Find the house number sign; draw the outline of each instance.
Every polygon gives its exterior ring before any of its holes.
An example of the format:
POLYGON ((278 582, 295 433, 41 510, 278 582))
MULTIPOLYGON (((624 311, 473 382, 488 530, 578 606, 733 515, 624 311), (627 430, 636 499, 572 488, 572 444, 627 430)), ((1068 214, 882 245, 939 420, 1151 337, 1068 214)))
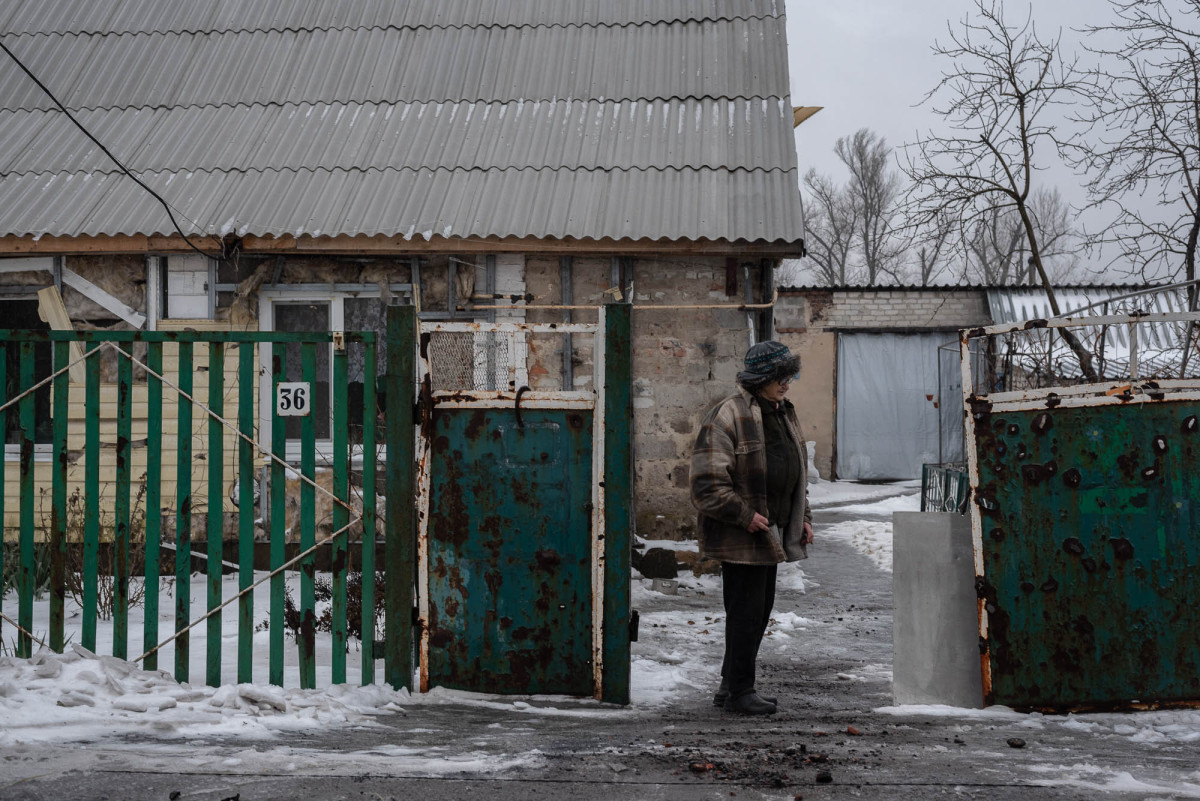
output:
POLYGON ((276 407, 278 416, 309 416, 311 407, 311 388, 309 382, 282 382, 277 385, 276 407))

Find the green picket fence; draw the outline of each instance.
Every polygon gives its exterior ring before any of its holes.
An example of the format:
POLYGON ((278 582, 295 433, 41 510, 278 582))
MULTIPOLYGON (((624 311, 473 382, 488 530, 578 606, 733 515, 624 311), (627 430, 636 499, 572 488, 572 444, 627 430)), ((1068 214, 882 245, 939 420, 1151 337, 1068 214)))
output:
MULTIPOLYGON (((253 682, 255 613, 252 587, 269 581, 269 683, 283 684, 285 641, 285 572, 298 569, 300 575, 298 648, 301 687, 315 687, 315 555, 320 548, 331 548, 332 682, 346 682, 348 541, 351 528, 361 531, 362 683, 374 681, 376 572, 377 343, 375 333, 187 332, 88 332, 0 330, 0 429, 20 460, 14 471, 6 454, 0 518, 15 511, 17 526, 7 526, 5 541, 18 554, 15 575, 17 619, 6 609, 0 631, 24 658, 33 652, 36 551, 48 550, 50 621, 45 645, 60 653, 64 647, 69 548, 82 554, 75 581, 82 584, 82 646, 96 649, 102 516, 113 522, 103 538, 111 549, 113 654, 157 669, 159 648, 174 640, 176 679, 189 681, 190 632, 199 625, 207 626, 206 683, 253 682), (332 469, 332 535, 317 537, 317 427, 314 413, 299 417, 299 555, 286 559, 288 441, 297 439, 280 408, 294 402, 290 382, 316 387, 320 348, 329 350, 332 469), (203 610, 191 608, 189 591, 193 562, 194 475, 199 459, 209 512, 205 522, 207 594, 203 610), (236 512, 238 595, 222 598, 226 488, 233 477, 227 462, 235 464, 238 505, 236 512), (131 548, 144 541, 144 621, 140 644, 130 643, 131 548), (158 631, 163 546, 174 547, 175 610, 173 631, 158 631), (221 617, 237 607, 237 676, 222 676, 221 617), (143 376, 144 400, 135 411, 145 431, 143 476, 134 476, 135 371, 143 376), (254 559, 256 517, 266 512, 270 569, 255 579, 254 559), (351 498, 351 413, 356 410, 362 459, 359 497, 351 498), (84 511, 80 542, 69 542, 68 492, 72 485, 84 511), (354 349, 363 396, 351 405, 349 354, 354 349), (110 412, 115 388, 115 418, 104 431, 116 440, 102 441, 102 391, 106 390, 110 412), (261 414, 256 382, 269 381, 273 409, 261 414), (146 511, 141 538, 133 532, 135 495, 146 511), (254 506, 256 474, 266 464, 262 510, 254 506), (102 388, 102 360, 115 358, 115 381, 102 388), (257 355, 263 347, 271 347, 270 369, 263 370, 257 355), (49 494, 50 515, 36 515, 39 498, 49 494), (263 450, 259 431, 269 424, 271 451, 263 450), (174 517, 174 542, 164 542, 164 524, 174 517), (204 397, 194 397, 198 374, 206 374, 204 397), (226 395, 226 376, 236 381, 236 401, 226 395), (225 448, 230 438, 237 453, 226 461, 225 448), (68 446, 79 442, 82 427, 82 456, 68 446), (70 380, 82 364, 83 382, 70 380), (173 475, 165 455, 176 454, 173 475), (34 457, 49 448, 49 463, 34 457)), ((388 327, 402 338, 389 352, 389 402, 388 438, 393 454, 411 457, 412 383, 395 375, 411 375, 413 310, 392 307, 388 327)), ((388 630, 386 672, 393 686, 408 686, 411 674, 411 624, 400 611, 411 605, 411 589, 403 580, 388 582, 387 608, 397 623, 388 630)), ((389 559, 396 565, 410 546, 411 500, 387 527, 389 559)), ((411 497, 411 470, 389 467, 388 486, 411 497)))

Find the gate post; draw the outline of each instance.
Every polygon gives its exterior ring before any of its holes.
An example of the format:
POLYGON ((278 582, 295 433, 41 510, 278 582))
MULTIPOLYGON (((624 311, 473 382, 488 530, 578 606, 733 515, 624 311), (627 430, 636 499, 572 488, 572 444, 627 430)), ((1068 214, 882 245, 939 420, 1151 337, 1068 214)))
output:
POLYGON ((630 534, 632 515, 631 400, 632 353, 631 342, 631 303, 615 303, 603 306, 605 339, 604 392, 604 473, 605 507, 604 544, 604 608, 602 701, 627 705, 630 701, 630 534))
POLYGON ((414 395, 416 315, 415 306, 394 306, 387 306, 386 328, 387 344, 385 388, 386 396, 386 456, 385 477, 387 517, 385 524, 385 637, 384 641, 385 681, 395 689, 411 688, 413 668, 412 614, 414 594, 413 586, 415 511, 414 475, 414 395))

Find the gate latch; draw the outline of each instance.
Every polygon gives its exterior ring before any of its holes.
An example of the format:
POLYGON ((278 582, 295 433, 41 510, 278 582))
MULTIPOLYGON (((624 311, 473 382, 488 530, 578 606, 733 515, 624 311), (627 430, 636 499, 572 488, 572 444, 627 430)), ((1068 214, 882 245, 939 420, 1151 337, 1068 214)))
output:
POLYGON ((523 393, 530 391, 530 387, 524 385, 518 389, 516 393, 514 405, 517 427, 519 429, 523 429, 524 425, 522 420, 520 404, 523 393))
POLYGON ((333 345, 335 351, 345 351, 345 334, 341 331, 335 331, 333 334, 333 345))

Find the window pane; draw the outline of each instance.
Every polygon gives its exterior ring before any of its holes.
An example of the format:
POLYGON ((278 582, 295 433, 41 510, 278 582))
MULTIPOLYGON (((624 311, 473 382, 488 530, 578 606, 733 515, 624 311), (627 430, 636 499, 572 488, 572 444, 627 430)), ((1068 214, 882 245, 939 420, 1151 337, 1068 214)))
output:
MULTIPOLYGON (((276 330, 282 332, 328 332, 330 324, 330 307, 328 302, 307 302, 303 303, 276 303, 274 309, 276 330)), ((317 439, 330 439, 330 359, 329 346, 318 346, 316 362, 316 385, 313 389, 313 411, 317 439)), ((302 381, 302 346, 297 343, 290 343, 286 346, 285 381, 302 381)), ((301 435, 302 418, 288 417, 284 420, 287 439, 299 439, 301 435)))
MULTIPOLYGON (((0 302, 0 312, 4 317, 4 327, 16 330, 49 330, 50 326, 39 318, 37 300, 12 300, 0 302)), ((36 422, 34 436, 35 443, 48 443, 52 441, 52 422, 50 418, 50 404, 51 386, 47 384, 34 392, 36 422)), ((11 340, 5 346, 6 374, 5 401, 14 399, 20 393, 20 343, 11 340)), ((34 344, 34 384, 42 381, 52 373, 52 346, 47 342, 34 344)), ((15 403, 7 408, 4 436, 4 443, 18 443, 21 437, 19 404, 15 403)))
MULTIPOLYGON (((348 298, 344 300, 343 310, 345 331, 354 332, 375 332, 377 337, 376 356, 376 409, 385 409, 383 376, 386 370, 386 303, 380 298, 348 298)), ((349 377, 348 396, 350 407, 348 413, 351 441, 355 443, 362 443, 363 410, 364 348, 360 345, 348 346, 348 369, 349 377)))

